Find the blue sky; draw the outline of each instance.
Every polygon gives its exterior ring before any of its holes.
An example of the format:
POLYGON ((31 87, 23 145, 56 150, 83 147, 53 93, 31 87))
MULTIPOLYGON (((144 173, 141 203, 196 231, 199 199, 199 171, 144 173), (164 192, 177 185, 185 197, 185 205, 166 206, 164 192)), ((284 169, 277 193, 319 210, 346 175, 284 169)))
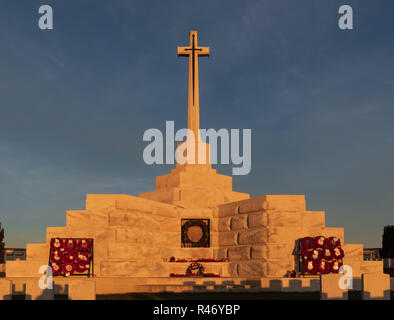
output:
MULTIPOLYGON (((168 173, 171 165, 146 166, 141 154, 146 145, 141 138, 148 127, 164 130, 166 120, 175 120, 176 130, 187 126, 187 59, 176 57, 176 45, 188 45, 188 30, 199 30, 199 44, 211 47, 211 57, 200 59, 200 115, 202 128, 252 128, 252 169, 250 175, 233 177, 234 189, 255 196, 266 194, 306 194, 308 210, 326 210, 326 225, 345 228, 345 242, 362 243, 366 246, 380 246, 383 226, 394 223, 394 147, 394 38, 394 3, 387 1, 283 0, 271 1, 129 1, 75 1, 1 0, 0 20, 0 222, 6 228, 6 247, 24 246, 26 242, 42 242, 45 238, 45 226, 65 226, 65 211, 83 209, 86 193, 123 193, 135 195, 153 190, 156 175, 168 173), (338 27, 338 7, 343 4, 353 5, 355 30, 342 32, 338 27), (52 5, 54 12, 54 31, 38 29, 38 7, 44 4, 52 5)), ((232 166, 218 166, 218 172, 229 174, 232 166)))

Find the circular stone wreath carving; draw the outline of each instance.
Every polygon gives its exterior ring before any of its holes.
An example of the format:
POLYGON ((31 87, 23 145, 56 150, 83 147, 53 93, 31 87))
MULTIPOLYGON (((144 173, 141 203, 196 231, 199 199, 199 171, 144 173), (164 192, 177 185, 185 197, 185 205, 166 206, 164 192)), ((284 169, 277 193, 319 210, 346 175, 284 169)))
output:
POLYGON ((188 220, 182 227, 182 244, 186 244, 190 243, 193 247, 205 247, 209 246, 209 234, 208 225, 202 220, 188 220), (198 237, 192 236, 193 233, 196 234, 196 232, 188 232, 191 231, 196 228, 199 227, 201 231, 202 235, 199 238, 199 240, 195 241, 198 237))

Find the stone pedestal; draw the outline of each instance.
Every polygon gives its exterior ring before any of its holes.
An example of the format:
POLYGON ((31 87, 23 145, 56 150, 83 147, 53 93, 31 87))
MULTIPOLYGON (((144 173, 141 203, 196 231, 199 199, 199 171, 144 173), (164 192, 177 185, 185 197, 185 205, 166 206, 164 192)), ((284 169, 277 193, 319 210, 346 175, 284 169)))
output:
POLYGON ((328 274, 324 275, 321 275, 320 280, 321 284, 320 285, 320 294, 321 300, 348 300, 348 289, 341 289, 339 284, 340 278, 344 275, 340 274, 328 274))
POLYGON ((0 300, 11 300, 12 298, 12 283, 10 280, 4 279, 0 279, 0 300))
POLYGON ((362 300, 390 300, 390 278, 389 274, 379 273, 373 273, 369 274, 362 274, 362 300))

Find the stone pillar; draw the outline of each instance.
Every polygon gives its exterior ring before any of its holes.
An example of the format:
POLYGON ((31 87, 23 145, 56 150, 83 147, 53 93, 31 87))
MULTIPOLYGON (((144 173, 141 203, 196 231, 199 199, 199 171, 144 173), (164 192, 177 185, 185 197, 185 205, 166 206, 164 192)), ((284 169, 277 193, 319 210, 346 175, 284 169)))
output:
POLYGON ((68 289, 68 299, 71 300, 95 300, 96 298, 96 286, 95 281, 91 280, 72 280, 69 282, 68 289))
POLYGON ((12 298, 12 281, 10 280, 4 279, 0 279, 0 300, 11 300, 12 298))
POLYGON ((348 289, 341 289, 340 286, 340 280, 343 275, 344 274, 326 274, 320 276, 320 296, 321 300, 328 300, 332 299, 337 300, 348 300, 348 289))
POLYGON ((362 300, 390 300, 390 275, 382 273, 372 273, 368 274, 362 274, 362 300))
POLYGON ((54 300, 54 290, 52 289, 41 289, 39 286, 39 281, 40 280, 36 279, 35 280, 27 281, 26 286, 26 290, 25 294, 26 300, 54 300))

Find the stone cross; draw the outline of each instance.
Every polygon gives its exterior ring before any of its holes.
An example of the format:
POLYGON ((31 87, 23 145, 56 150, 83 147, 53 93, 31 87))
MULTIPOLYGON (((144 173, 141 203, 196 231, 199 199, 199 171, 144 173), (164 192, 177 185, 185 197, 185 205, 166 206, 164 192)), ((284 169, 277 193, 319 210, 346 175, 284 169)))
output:
POLYGON ((209 56, 210 51, 209 47, 202 47, 198 46, 197 39, 197 31, 190 31, 190 45, 187 47, 178 47, 177 52, 178 56, 185 56, 189 57, 189 71, 188 94, 188 128, 193 131, 195 137, 199 137, 199 88, 198 65, 198 56, 209 56))

